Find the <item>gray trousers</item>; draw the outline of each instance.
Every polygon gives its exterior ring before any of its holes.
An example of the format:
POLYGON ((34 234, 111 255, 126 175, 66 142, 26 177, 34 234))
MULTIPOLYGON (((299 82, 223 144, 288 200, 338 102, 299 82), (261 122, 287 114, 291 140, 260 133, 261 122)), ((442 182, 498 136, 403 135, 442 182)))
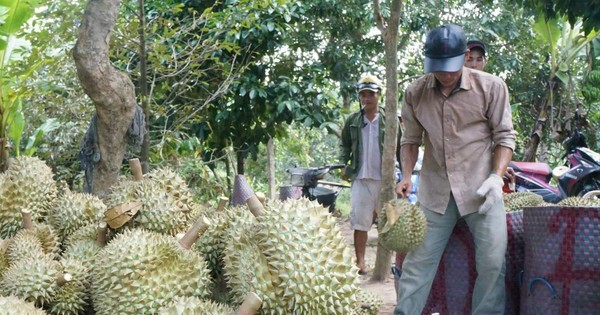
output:
MULTIPOLYGON (((505 300, 505 256, 507 244, 507 237, 506 216, 502 200, 499 200, 487 214, 483 215, 476 213, 470 214, 464 217, 474 238, 476 254, 476 267, 478 275, 474 287, 472 299, 472 314, 504 314, 505 300)), ((455 200, 452 196, 444 215, 439 214, 422 207, 428 223, 428 229, 424 242, 416 249, 408 253, 403 263, 401 277, 397 283, 398 291, 397 304, 394 311, 394 315, 420 315, 425 305, 442 255, 455 225, 460 216, 455 200)))

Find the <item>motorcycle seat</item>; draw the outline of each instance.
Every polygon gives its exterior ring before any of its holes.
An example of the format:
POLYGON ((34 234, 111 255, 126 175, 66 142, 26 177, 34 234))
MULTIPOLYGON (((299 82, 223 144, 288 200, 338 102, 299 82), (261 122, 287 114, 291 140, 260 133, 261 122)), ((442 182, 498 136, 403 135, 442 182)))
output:
POLYGON ((511 161, 508 165, 516 171, 546 176, 552 174, 552 169, 546 163, 538 162, 527 162, 515 161, 511 161))

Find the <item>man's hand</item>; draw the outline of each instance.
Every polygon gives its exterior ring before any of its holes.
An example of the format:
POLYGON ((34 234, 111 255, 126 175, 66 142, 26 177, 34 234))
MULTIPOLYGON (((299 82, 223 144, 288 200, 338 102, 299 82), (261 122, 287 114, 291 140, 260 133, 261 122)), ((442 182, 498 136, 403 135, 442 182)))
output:
POLYGON ((412 187, 412 183, 411 176, 405 176, 407 177, 403 177, 401 181, 396 184, 396 190, 395 188, 398 197, 401 198, 407 198, 410 194, 412 187))
POLYGON ((504 173, 503 178, 507 180, 508 184, 509 190, 513 192, 515 191, 516 174, 513 168, 511 167, 507 167, 505 174, 504 173))
POLYGON ((485 197, 484 203, 479 207, 478 212, 481 214, 486 214, 492 207, 496 202, 502 198, 502 194, 503 180, 499 175, 495 174, 490 174, 488 178, 484 181, 476 193, 481 197, 485 197))

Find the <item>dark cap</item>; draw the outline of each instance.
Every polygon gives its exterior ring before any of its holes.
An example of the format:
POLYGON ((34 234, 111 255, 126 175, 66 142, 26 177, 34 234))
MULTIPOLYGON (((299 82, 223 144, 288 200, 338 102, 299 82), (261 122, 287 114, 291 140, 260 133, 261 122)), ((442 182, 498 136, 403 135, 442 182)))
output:
POLYGON ((486 48, 484 43, 478 40, 469 40, 467 43, 467 48, 471 50, 474 48, 478 48, 482 50, 484 57, 486 54, 486 48))
POLYGON ((453 24, 446 24, 430 31, 427 35, 425 46, 425 72, 455 72, 461 69, 464 64, 465 60, 464 56, 467 48, 464 32, 461 27, 453 24))

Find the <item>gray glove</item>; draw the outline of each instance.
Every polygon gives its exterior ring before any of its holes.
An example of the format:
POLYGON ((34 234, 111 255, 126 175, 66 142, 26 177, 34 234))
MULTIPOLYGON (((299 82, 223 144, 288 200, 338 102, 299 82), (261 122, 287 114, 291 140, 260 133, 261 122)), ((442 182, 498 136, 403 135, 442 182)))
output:
POLYGON ((490 174, 488 178, 484 181, 480 187, 476 192, 480 197, 485 197, 484 203, 480 206, 478 210, 479 214, 486 214, 492 207, 496 202, 502 198, 502 188, 504 184, 502 177, 496 174, 490 174))

